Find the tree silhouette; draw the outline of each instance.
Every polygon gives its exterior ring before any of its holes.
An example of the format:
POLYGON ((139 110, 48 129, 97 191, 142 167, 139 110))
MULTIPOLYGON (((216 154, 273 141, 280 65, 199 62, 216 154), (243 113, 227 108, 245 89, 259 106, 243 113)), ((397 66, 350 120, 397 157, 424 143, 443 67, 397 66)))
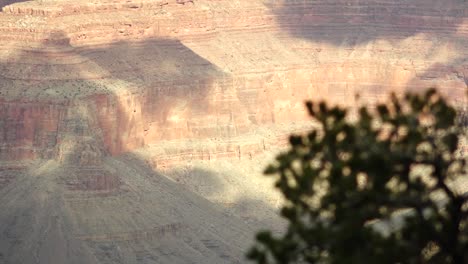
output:
POLYGON ((433 88, 422 95, 408 94, 402 99, 393 94, 388 104, 379 104, 373 111, 364 106, 357 110, 356 120, 352 121, 347 110, 337 107, 330 107, 325 103, 307 103, 308 111, 320 126, 305 135, 294 135, 290 137, 290 150, 277 156, 276 162, 268 167, 264 173, 276 177, 276 186, 284 196, 285 202, 280 214, 289 222, 284 234, 275 236, 269 230, 257 233, 255 245, 248 254, 248 258, 261 263, 468 263, 468 197, 459 183, 467 180, 467 158, 457 150, 464 130, 456 124, 456 112, 433 88))

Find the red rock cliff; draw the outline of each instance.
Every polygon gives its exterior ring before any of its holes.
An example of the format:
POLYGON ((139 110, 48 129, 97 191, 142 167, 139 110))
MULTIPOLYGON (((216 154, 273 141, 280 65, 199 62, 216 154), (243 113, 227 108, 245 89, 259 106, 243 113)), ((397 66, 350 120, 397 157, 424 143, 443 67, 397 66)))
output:
MULTIPOLYGON (((0 16, 0 159, 5 160, 63 157, 89 143, 98 144, 103 152, 116 154, 168 140, 215 139, 228 142, 264 128, 274 133, 278 130, 306 120, 303 105, 303 100, 324 98, 334 103, 355 105, 354 93, 360 93, 364 104, 383 99, 389 91, 403 92, 437 86, 458 105, 466 105, 465 97, 468 75, 467 51, 468 41, 468 8, 466 2, 456 0, 440 1, 228 1, 220 0, 166 1, 63 1, 20 2, 4 6, 0 16)), ((249 153, 265 147, 257 142, 251 145, 249 153)), ((233 143, 235 149, 243 143, 233 143)))

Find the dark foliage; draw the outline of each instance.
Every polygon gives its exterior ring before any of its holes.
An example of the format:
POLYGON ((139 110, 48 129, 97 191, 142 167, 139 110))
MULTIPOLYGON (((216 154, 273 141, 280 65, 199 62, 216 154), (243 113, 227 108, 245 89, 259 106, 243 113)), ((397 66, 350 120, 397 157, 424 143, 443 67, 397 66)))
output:
POLYGON ((264 173, 276 177, 276 187, 284 194, 285 202, 280 214, 290 223, 284 235, 275 236, 268 231, 258 233, 256 245, 248 252, 248 258, 260 263, 468 263, 468 196, 457 188, 457 182, 467 181, 467 159, 458 150, 460 138, 465 135, 461 127, 456 124, 456 112, 433 88, 422 95, 408 94, 401 100, 393 94, 389 103, 379 105, 373 110, 363 107, 359 109, 355 121, 350 121, 348 111, 339 107, 329 107, 324 102, 317 104, 308 102, 307 107, 311 116, 320 124, 320 128, 314 129, 306 135, 295 135, 290 137, 290 150, 277 156, 275 164, 269 166, 264 173))

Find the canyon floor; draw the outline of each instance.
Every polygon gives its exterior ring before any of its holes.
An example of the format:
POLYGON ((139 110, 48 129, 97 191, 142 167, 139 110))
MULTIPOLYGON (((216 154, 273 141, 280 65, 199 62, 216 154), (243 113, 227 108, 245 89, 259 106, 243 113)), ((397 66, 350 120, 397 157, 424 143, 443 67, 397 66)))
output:
MULTIPOLYGON (((314 126, 306 115, 304 100, 325 100, 329 103, 352 107, 385 101, 390 91, 400 94, 435 87, 462 111, 467 111, 468 67, 468 2, 460 0, 320 0, 316 1, 260 0, 95 0, 44 0, 28 1, 0 0, 0 264, 15 263, 57 264, 68 263, 246 263, 245 252, 253 244, 255 232, 265 227, 281 233, 284 224, 276 213, 282 202, 280 194, 272 188, 272 179, 262 176, 262 171, 278 152, 287 149, 287 135, 304 131, 314 126)), ((468 148, 463 144, 461 154, 468 155, 468 148)))

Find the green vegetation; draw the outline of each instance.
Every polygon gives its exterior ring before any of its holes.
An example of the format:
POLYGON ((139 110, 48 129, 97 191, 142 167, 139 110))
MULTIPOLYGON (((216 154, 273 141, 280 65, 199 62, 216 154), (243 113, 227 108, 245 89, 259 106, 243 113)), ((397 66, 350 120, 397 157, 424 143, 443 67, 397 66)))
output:
POLYGON ((290 150, 277 156, 275 163, 267 168, 265 173, 276 177, 276 186, 284 196, 285 202, 280 214, 288 221, 287 229, 283 235, 273 235, 270 231, 258 232, 256 245, 248 252, 248 258, 261 263, 468 263, 468 197, 458 188, 461 181, 467 182, 467 157, 463 157, 457 149, 462 136, 466 136, 456 122, 456 111, 433 89, 422 95, 408 94, 400 100, 393 94, 389 103, 378 105, 374 111, 364 107, 358 109, 356 121, 351 121, 347 110, 337 107, 330 107, 323 103, 316 104, 308 102, 307 107, 310 114, 320 125, 320 129, 314 129, 305 135, 290 136, 290 150))

